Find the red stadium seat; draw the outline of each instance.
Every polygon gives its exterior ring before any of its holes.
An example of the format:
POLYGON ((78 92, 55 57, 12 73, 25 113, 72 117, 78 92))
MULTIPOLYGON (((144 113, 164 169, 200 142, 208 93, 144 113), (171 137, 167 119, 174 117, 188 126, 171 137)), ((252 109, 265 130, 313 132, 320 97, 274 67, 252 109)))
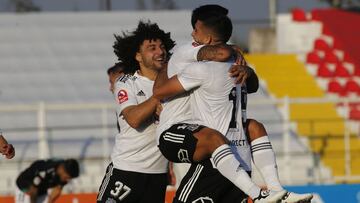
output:
POLYGON ((313 51, 307 54, 307 58, 306 59, 307 63, 315 64, 319 64, 322 60, 318 53, 315 51, 313 51))
POLYGON ((292 17, 293 21, 303 22, 307 21, 307 19, 305 11, 299 8, 295 8, 293 9, 292 10, 292 17))
POLYGON ((354 70, 354 74, 352 75, 359 77, 360 77, 360 68, 356 66, 355 66, 354 70))
POLYGON ((334 77, 334 73, 331 71, 330 70, 327 66, 326 63, 322 63, 318 65, 320 66, 319 67, 317 71, 317 75, 318 77, 329 78, 334 77))
POLYGON ((346 92, 351 93, 359 93, 360 91, 360 87, 359 85, 356 81, 352 80, 348 80, 345 85, 345 87, 344 87, 346 92))
POLYGON ((348 70, 347 70, 343 64, 339 63, 336 66, 334 73, 334 76, 339 77, 347 78, 352 76, 351 75, 348 70))
POLYGON ((347 93, 346 92, 344 87, 342 86, 341 85, 338 81, 334 80, 333 80, 328 83, 328 91, 329 93, 333 93, 337 94, 341 96, 346 96, 347 93))
POLYGON ((315 50, 319 50, 326 51, 331 50, 331 48, 329 44, 323 39, 316 39, 314 43, 314 48, 315 50))
POLYGON ((333 51, 334 50, 329 50, 325 52, 324 61, 328 63, 339 63, 340 61, 339 59, 333 51))
POLYGON ((350 109, 349 116, 350 119, 353 120, 360 120, 360 109, 354 108, 355 109, 350 109))

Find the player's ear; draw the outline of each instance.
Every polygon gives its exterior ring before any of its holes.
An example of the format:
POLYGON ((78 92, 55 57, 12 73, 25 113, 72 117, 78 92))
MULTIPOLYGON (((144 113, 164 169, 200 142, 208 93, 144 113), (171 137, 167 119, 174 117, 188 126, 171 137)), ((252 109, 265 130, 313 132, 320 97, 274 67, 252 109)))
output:
POLYGON ((208 34, 205 39, 204 41, 206 42, 203 44, 211 44, 211 43, 213 40, 212 36, 209 34, 208 34))
POLYGON ((135 58, 139 63, 143 60, 142 59, 140 52, 136 52, 135 58))

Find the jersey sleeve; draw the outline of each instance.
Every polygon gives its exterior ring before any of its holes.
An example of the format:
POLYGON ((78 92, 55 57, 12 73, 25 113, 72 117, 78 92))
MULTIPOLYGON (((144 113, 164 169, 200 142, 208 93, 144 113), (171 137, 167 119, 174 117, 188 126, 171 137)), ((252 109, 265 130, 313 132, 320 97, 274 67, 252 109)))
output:
POLYGON ((204 84, 206 81, 207 76, 206 67, 205 63, 201 62, 197 62, 189 64, 189 66, 185 68, 183 72, 182 72, 177 75, 178 79, 182 86, 186 91, 188 91, 192 89, 200 86, 204 84))
POLYGON ((197 57, 199 50, 205 45, 200 45, 195 42, 189 42, 185 44, 178 47, 177 48, 174 52, 174 53, 176 56, 177 57, 173 57, 175 61, 173 62, 178 63, 186 63, 197 62, 197 57))
POLYGON ((133 92, 133 88, 132 81, 128 79, 125 79, 121 80, 121 79, 116 82, 115 87, 114 95, 117 106, 116 108, 118 113, 121 114, 122 111, 127 107, 138 104, 135 93, 133 92))

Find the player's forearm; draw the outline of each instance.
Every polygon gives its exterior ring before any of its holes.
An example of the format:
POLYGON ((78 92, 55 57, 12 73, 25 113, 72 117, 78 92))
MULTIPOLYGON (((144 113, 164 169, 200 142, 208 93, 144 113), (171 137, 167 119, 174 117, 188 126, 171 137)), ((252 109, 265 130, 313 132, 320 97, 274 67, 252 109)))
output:
POLYGON ((48 203, 55 203, 55 202, 58 198, 60 195, 61 194, 59 194, 55 196, 51 196, 51 194, 48 198, 48 203))
POLYGON ((128 107, 123 110, 122 114, 129 125, 133 128, 139 128, 142 124, 153 116, 156 109, 156 107, 159 102, 160 101, 152 97, 149 98, 149 99, 140 104, 133 106, 128 107))
POLYGON ((30 202, 32 203, 36 203, 37 201, 37 193, 31 193, 29 194, 30 198, 30 202))
POLYGON ((153 89, 153 97, 157 98, 157 99, 161 100, 169 98, 176 96, 185 92, 185 90, 182 85, 178 79, 177 74, 166 81, 164 84, 153 89))
POLYGON ((234 53, 234 51, 231 46, 224 44, 220 44, 218 45, 207 45, 201 48, 198 53, 197 57, 198 61, 205 61, 203 60, 211 61, 215 61, 222 62, 227 61, 233 57, 234 53))
POLYGON ((53 203, 57 200, 61 193, 62 189, 62 187, 60 186, 56 186, 58 187, 54 187, 51 191, 51 192, 48 196, 48 203, 53 203))
POLYGON ((247 68, 248 68, 250 72, 249 76, 246 81, 247 89, 248 93, 254 93, 258 90, 259 86, 259 80, 257 76, 257 75, 254 70, 247 66, 247 68))

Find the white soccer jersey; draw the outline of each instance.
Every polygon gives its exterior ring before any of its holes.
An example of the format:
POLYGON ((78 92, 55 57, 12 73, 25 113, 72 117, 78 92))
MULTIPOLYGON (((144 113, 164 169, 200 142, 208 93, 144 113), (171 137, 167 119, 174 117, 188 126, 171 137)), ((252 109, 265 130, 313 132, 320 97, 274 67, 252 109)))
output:
MULTIPOLYGON (((160 115, 159 124, 157 131, 157 136, 159 137, 163 131, 169 128, 173 125, 179 123, 185 123, 183 122, 191 123, 191 115, 189 103, 189 93, 184 93, 173 98, 169 99, 163 103, 163 109, 160 115)), ((197 62, 197 56, 198 52, 202 46, 202 45, 199 46, 198 44, 190 42, 184 45, 175 47, 173 54, 170 59, 168 65, 168 70, 167 70, 169 78, 181 72, 185 68, 193 62, 197 62)))
POLYGON ((144 173, 167 173, 167 166, 168 162, 158 149, 156 139, 156 125, 154 124, 154 120, 151 120, 140 129, 135 129, 129 126, 125 119, 121 116, 121 112, 127 107, 140 104, 149 98, 152 94, 152 90, 154 82, 136 73, 135 72, 134 76, 126 75, 116 81, 114 94, 117 104, 118 121, 121 131, 120 133, 116 135, 116 139, 111 158, 115 168, 128 171, 132 171, 144 173))
POLYGON ((234 81, 229 75, 228 71, 232 64, 233 63, 205 62, 196 62, 187 67, 177 76, 184 89, 188 91, 193 90, 190 96, 190 103, 193 121, 192 122, 197 124, 201 124, 219 131, 229 139, 233 148, 234 146, 241 156, 242 157, 237 157, 245 170, 251 171, 251 158, 249 145, 243 129, 241 114, 241 103, 239 102, 241 98, 240 85, 235 88, 234 81))

